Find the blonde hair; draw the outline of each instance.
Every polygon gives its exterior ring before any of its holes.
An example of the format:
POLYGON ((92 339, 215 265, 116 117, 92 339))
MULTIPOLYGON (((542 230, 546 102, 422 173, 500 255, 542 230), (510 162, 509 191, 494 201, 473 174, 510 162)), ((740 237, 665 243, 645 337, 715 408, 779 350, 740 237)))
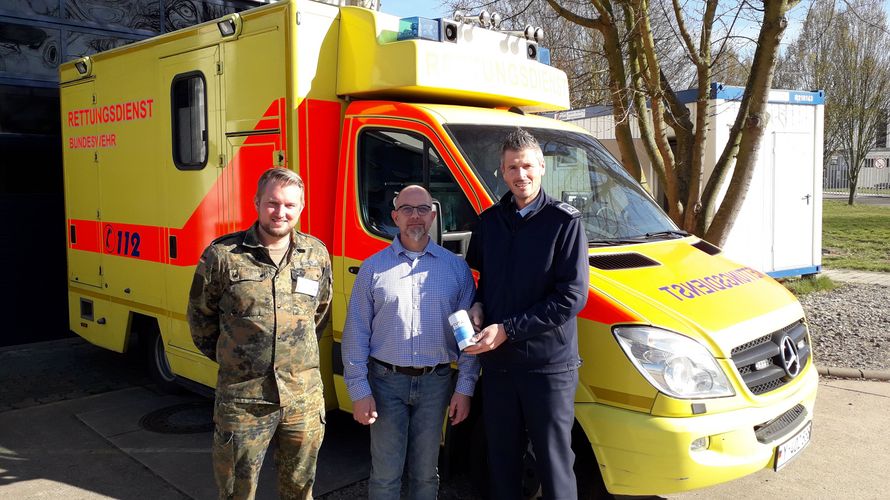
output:
POLYGON ((260 197, 265 191, 269 185, 279 185, 283 187, 294 185, 300 188, 300 205, 304 206, 304 184, 302 178, 295 171, 280 167, 275 167, 267 170, 261 175, 257 183, 257 190, 255 196, 255 201, 259 202, 260 197))

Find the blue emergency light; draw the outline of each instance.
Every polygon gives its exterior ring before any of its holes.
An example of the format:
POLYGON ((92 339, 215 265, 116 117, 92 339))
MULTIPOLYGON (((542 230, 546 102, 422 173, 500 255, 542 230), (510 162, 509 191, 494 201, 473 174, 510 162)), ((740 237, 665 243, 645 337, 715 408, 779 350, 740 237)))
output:
POLYGON ((440 20, 436 20, 418 16, 400 19, 397 39, 400 41, 405 40, 424 39, 424 40, 441 41, 440 34, 440 20))

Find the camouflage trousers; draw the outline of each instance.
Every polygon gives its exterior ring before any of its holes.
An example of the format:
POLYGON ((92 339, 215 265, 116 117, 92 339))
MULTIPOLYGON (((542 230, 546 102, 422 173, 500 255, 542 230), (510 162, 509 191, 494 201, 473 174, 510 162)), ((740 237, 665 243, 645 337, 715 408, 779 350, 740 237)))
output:
POLYGON ((281 499, 312 499, 312 489, 315 477, 317 455, 324 435, 324 403, 320 391, 318 395, 309 397, 299 404, 283 407, 273 404, 258 404, 223 402, 217 401, 214 410, 215 427, 212 450, 214 471, 220 499, 251 499, 255 497, 259 474, 268 447, 273 437, 277 440, 275 459, 278 475, 278 488, 281 499))

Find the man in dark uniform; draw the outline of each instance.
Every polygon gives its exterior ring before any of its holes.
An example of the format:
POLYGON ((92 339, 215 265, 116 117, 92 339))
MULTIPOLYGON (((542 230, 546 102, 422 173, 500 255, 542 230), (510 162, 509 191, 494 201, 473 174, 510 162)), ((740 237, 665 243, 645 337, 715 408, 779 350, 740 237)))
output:
POLYGON ((571 438, 574 415, 574 398, 578 380, 577 369, 581 361, 578 353, 576 316, 585 305, 588 292, 587 240, 578 211, 572 206, 549 197, 540 187, 545 168, 542 150, 534 137, 525 130, 518 129, 508 134, 502 149, 501 174, 510 191, 482 214, 478 225, 473 232, 467 257, 468 264, 480 273, 475 302, 470 311, 471 320, 482 330, 476 335, 477 344, 466 349, 466 353, 478 355, 482 366, 483 414, 486 429, 492 498, 514 500, 521 497, 521 473, 526 431, 532 445, 545 499, 576 499, 577 494, 571 438))
POLYGON ((280 497, 288 499, 311 499, 318 451, 324 434, 324 404, 315 324, 325 315, 331 300, 331 268, 329 255, 323 243, 314 237, 295 230, 304 203, 303 182, 295 172, 282 168, 272 168, 260 177, 255 198, 258 220, 249 229, 220 237, 205 250, 196 269, 188 307, 188 318, 195 345, 209 358, 219 364, 214 417, 213 462, 220 498, 253 499, 265 452, 273 436, 277 438, 276 462, 280 497))

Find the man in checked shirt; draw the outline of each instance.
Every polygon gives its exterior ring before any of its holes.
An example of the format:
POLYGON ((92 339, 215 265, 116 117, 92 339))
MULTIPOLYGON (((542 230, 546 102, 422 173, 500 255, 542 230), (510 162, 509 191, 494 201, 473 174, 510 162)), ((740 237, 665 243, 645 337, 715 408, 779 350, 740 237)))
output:
POLYGON ((393 219, 400 231, 390 246, 368 258, 361 267, 352 290, 342 344, 345 381, 353 404, 354 419, 370 427, 372 465, 369 486, 369 499, 400 499, 401 478, 407 457, 409 470, 408 499, 435 499, 438 487, 437 463, 442 425, 446 407, 452 426, 467 418, 479 368, 476 357, 460 353, 448 321, 450 313, 471 307, 475 289, 471 273, 465 261, 431 241, 428 232, 435 217, 430 194, 422 186, 405 187, 394 201, 393 219), (459 370, 455 387, 450 363, 457 360, 459 370))

